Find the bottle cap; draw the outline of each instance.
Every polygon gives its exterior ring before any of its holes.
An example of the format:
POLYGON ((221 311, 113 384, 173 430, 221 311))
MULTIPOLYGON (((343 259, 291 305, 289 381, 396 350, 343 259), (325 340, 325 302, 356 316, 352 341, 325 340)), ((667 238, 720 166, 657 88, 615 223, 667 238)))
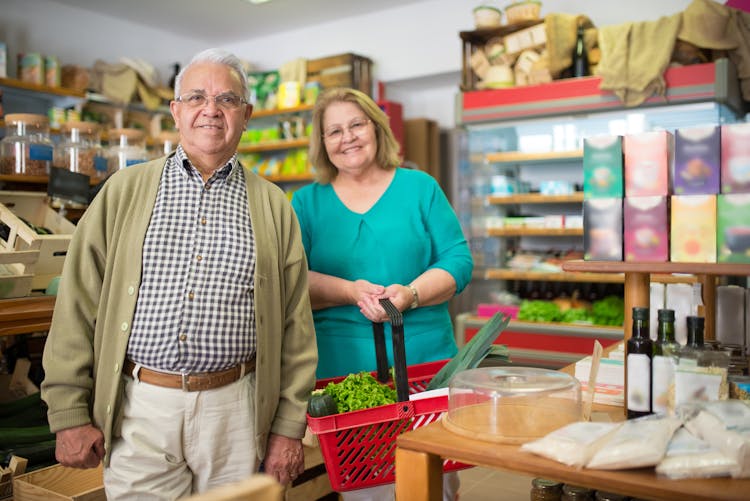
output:
POLYGON ((649 308, 645 307, 633 307, 632 316, 633 320, 649 320, 649 308))
POLYGON ((658 312, 658 321, 674 322, 675 320, 675 314, 674 310, 670 309, 659 309, 658 312))

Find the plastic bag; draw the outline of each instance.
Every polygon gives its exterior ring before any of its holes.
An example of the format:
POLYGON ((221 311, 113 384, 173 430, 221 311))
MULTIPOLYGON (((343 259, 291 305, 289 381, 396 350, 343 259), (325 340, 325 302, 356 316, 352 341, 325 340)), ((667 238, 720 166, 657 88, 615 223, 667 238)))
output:
POLYGON ((579 468, 583 467, 598 450, 601 446, 622 424, 609 422, 577 422, 566 425, 554 431, 539 439, 523 444, 520 449, 560 462, 567 465, 579 468))

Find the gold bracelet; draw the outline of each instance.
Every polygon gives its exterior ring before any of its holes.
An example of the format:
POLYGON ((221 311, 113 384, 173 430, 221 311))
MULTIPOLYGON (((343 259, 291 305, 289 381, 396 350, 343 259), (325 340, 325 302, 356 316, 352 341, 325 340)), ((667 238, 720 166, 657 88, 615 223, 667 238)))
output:
POLYGON ((407 285, 413 296, 413 300, 411 304, 409 309, 414 309, 418 307, 419 305, 419 298, 417 290, 414 285, 411 284, 407 285))

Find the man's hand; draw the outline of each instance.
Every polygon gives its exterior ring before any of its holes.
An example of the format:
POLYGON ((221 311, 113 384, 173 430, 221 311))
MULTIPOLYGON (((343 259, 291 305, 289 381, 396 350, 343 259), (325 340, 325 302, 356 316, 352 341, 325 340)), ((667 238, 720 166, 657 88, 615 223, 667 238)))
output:
POLYGON ((56 433, 56 449, 55 456, 57 461, 64 466, 79 468, 93 468, 99 465, 104 456, 104 438, 102 432, 90 424, 80 426, 61 430, 56 433))
POLYGON ((274 477, 283 485, 288 484, 304 471, 304 455, 302 443, 300 439, 294 439, 271 433, 269 437, 264 463, 266 473, 274 477))

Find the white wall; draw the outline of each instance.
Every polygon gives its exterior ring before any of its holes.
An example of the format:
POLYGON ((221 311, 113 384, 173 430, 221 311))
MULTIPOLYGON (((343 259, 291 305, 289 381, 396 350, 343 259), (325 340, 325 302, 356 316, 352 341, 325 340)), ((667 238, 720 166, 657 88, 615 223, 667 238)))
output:
MULTIPOLYGON (((472 8, 479 1, 428 0, 369 14, 332 20, 326 23, 264 37, 250 38, 224 46, 261 69, 273 69, 298 57, 315 58, 351 51, 374 60, 373 77, 387 84, 387 99, 403 103, 405 118, 425 117, 437 120, 444 129, 454 125, 454 102, 460 81, 461 47, 459 32, 473 29, 472 8)), ((113 63, 123 56, 143 58, 155 66, 165 81, 170 76, 170 63, 187 60, 194 53, 206 47, 206 42, 183 38, 109 17, 105 17, 43 0, 3 0, 0 10, 0 39, 8 44, 9 69, 15 67, 15 53, 33 51, 55 54, 63 64, 70 63, 91 66, 97 58, 113 63)), ((631 0, 624 2, 593 0, 543 0, 542 14, 557 12, 588 15, 597 26, 656 19, 682 11, 691 0, 631 0)))

